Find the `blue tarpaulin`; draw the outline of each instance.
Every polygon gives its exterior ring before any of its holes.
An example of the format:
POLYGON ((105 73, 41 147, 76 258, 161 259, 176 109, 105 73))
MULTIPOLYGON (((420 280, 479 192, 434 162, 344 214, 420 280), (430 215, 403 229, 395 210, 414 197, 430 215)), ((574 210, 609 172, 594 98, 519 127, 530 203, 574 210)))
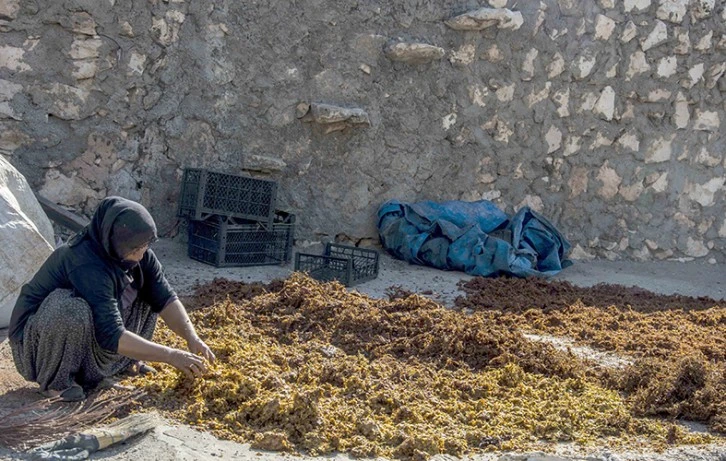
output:
POLYGON ((484 200, 474 202, 454 201, 441 202, 425 201, 410 204, 391 199, 378 209, 378 230, 383 246, 394 256, 414 264, 426 265, 446 270, 459 270, 472 275, 489 276, 507 274, 523 277, 535 275, 553 275, 573 263, 565 258, 571 245, 547 219, 527 207, 521 208, 511 219, 492 202, 484 200))

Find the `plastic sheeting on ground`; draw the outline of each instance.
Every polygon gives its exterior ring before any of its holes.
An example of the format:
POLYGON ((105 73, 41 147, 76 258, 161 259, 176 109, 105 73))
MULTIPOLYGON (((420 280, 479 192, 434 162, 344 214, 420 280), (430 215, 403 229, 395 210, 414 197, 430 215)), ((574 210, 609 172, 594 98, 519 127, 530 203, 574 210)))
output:
POLYGON ((391 199, 378 209, 378 230, 383 246, 394 256, 414 264, 426 265, 446 270, 459 270, 472 275, 489 276, 507 274, 523 277, 535 275, 553 275, 573 263, 565 258, 571 245, 547 219, 527 207, 520 209, 511 219, 492 202, 485 200, 473 202, 455 201, 439 202, 425 201, 410 204, 391 199))

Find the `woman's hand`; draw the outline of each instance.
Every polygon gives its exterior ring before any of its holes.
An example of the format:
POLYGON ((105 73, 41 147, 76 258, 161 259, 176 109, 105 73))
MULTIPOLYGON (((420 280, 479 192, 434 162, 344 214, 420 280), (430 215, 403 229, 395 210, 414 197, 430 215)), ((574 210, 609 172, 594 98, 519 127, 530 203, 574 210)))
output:
POLYGON ((173 332, 186 340, 188 349, 192 353, 198 355, 210 362, 214 361, 216 357, 208 346, 198 337, 194 328, 181 301, 177 299, 167 304, 161 312, 161 317, 173 332))
POLYGON ((187 341, 187 345, 190 352, 197 355, 200 355, 210 362, 215 361, 216 357, 209 347, 198 337, 195 336, 191 339, 187 341))
POLYGON ((194 334, 188 342, 189 351, 172 348, 149 341, 126 330, 119 340, 118 353, 137 360, 141 360, 168 363, 186 374, 189 378, 201 377, 207 371, 208 361, 212 361, 216 358, 207 345, 194 334))
POLYGON ((202 376, 207 370, 207 364, 205 358, 190 352, 184 351, 177 349, 172 349, 167 363, 168 363, 181 371, 189 378, 197 378, 202 376))

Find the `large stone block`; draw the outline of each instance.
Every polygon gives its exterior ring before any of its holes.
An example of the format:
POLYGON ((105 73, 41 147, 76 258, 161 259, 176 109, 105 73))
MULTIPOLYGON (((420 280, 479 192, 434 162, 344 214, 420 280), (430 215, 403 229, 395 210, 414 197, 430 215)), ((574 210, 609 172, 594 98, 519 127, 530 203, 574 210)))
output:
POLYGON ((0 155, 0 239, 3 243, 0 247, 0 328, 7 327, 16 300, 23 285, 30 280, 38 269, 52 252, 54 247, 54 238, 52 226, 37 201, 25 178, 7 161, 0 155))

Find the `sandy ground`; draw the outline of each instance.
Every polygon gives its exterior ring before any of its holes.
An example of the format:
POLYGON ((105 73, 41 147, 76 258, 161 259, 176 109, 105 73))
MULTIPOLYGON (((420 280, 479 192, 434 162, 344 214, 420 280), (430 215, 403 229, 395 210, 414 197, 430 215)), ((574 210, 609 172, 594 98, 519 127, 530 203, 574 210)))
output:
MULTIPOLYGON (((599 283, 611 283, 644 288, 662 294, 677 293, 692 296, 707 296, 717 299, 726 299, 726 266, 672 261, 646 263, 599 261, 579 261, 554 278, 568 281, 581 286, 590 286, 599 283)), ((92 458, 124 461, 139 460, 189 460, 256 459, 260 461, 286 459, 317 459, 252 450, 248 445, 218 440, 212 436, 181 425, 164 424, 150 433, 95 454, 92 458)), ((233 280, 267 282, 276 278, 284 278, 292 272, 293 265, 219 269, 187 259, 185 245, 177 241, 161 240, 155 244, 154 250, 164 265, 168 279, 182 296, 191 294, 196 285, 221 277, 233 280)), ((425 267, 413 266, 382 253, 378 278, 352 288, 373 297, 384 297, 388 288, 394 286, 419 293, 423 292, 441 304, 450 305, 460 293, 456 283, 472 278, 461 272, 447 272, 425 267)), ((726 446, 688 447, 676 448, 664 453, 650 454, 623 452, 613 453, 603 448, 575 453, 572 447, 564 445, 546 455, 542 453, 478 455, 469 459, 508 461, 537 461, 580 460, 603 461, 632 460, 711 460, 726 461, 726 446)), ((15 407, 37 398, 33 385, 27 383, 15 372, 4 329, 0 331, 0 411, 15 407)), ((0 459, 28 459, 25 455, 0 448, 0 459)), ((309 253, 322 253, 320 245, 297 249, 309 253)), ((333 459, 348 460, 348 455, 339 455, 332 457, 320 457, 318 461, 333 459)), ((453 459, 448 456, 438 456, 434 460, 453 459)), ((538 340, 552 341, 551 337, 538 340)))

